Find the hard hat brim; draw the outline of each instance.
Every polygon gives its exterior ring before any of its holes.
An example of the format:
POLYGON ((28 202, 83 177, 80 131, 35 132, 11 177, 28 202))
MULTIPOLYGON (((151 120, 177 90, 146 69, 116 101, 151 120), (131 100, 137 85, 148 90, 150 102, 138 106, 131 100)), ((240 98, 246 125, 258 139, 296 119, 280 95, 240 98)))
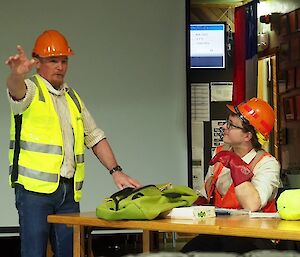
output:
POLYGON ((226 107, 232 112, 236 114, 238 113, 236 112, 233 105, 231 105, 227 104, 226 107))

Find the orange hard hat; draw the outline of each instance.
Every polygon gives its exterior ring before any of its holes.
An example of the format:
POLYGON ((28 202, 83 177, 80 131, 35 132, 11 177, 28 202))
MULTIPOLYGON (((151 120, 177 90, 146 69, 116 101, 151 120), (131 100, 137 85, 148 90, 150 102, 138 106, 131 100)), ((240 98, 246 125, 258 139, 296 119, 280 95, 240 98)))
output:
POLYGON ((255 130, 263 135, 265 139, 268 139, 271 132, 273 128, 275 120, 275 114, 273 108, 266 102, 260 99, 256 98, 252 98, 246 102, 241 103, 236 106, 231 105, 227 105, 227 108, 232 112, 238 115, 244 122, 249 123, 255 128, 255 130))
POLYGON ((70 48, 66 39, 59 31, 55 30, 47 30, 37 37, 32 53, 32 57, 38 56, 42 57, 59 56, 69 56, 74 54, 74 53, 71 48, 70 48))

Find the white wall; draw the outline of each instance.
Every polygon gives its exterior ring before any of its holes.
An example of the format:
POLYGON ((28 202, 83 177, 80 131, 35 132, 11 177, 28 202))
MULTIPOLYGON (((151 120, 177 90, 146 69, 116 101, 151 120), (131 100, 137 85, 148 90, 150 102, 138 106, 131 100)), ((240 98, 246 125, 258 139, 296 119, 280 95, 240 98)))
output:
MULTIPOLYGON (((177 184, 187 184, 186 107, 185 84, 185 14, 184 0, 108 0, 65 1, 57 0, 46 1, 29 0, 25 1, 5 1, 1 3, 0 14, 1 48, 0 55, 1 59, 0 74, 2 85, 0 93, 0 113, 1 117, 0 130, 0 207, 0 227, 18 225, 16 211, 14 205, 14 191, 8 187, 8 163, 7 156, 9 132, 9 106, 7 101, 5 81, 9 71, 4 62, 8 56, 15 53, 16 44, 21 44, 25 49, 30 54, 36 36, 46 29, 52 28, 60 30, 67 38, 76 55, 70 59, 67 82, 78 91, 98 124, 105 132, 122 167, 131 175, 139 180, 144 184, 170 182, 177 184)), ((86 179, 84 187, 84 196, 81 202, 82 211, 94 210, 101 201, 116 190, 111 178, 90 151, 86 153, 86 179)))
POLYGON ((278 13, 282 13, 282 14, 290 12, 300 7, 300 5, 299 0, 290 0, 286 1, 278 0, 271 0, 267 1, 261 1, 258 5, 257 13, 258 11, 258 17, 262 16, 260 15, 265 15, 278 12, 278 13))

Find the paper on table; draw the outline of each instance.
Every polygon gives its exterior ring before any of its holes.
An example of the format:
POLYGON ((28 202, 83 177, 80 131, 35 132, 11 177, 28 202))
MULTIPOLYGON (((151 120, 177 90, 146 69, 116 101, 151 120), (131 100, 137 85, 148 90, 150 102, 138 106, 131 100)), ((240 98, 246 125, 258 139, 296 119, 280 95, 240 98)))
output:
POLYGON ((215 207, 213 206, 192 206, 190 207, 183 207, 173 208, 171 211, 164 213, 163 217, 165 218, 182 219, 199 219, 211 217, 215 217, 215 207))
POLYGON ((249 217, 252 218, 280 218, 280 216, 278 212, 273 212, 269 213, 265 212, 251 212, 251 210, 249 213, 249 217))

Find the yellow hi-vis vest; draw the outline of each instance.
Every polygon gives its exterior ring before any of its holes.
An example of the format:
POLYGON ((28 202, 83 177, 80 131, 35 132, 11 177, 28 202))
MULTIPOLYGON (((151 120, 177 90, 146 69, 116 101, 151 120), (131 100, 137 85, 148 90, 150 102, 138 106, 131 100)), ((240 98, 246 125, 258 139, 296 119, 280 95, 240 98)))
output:
MULTIPOLYGON (((31 79, 36 84, 36 93, 30 106, 20 115, 11 115, 10 141, 9 158, 10 167, 9 178, 10 184, 13 188, 15 183, 23 184, 24 188, 30 191, 42 193, 53 193, 58 188, 60 177, 60 172, 64 155, 62 132, 59 118, 54 106, 49 92, 42 78, 35 74, 31 79)), ((81 199, 84 176, 84 130, 81 110, 82 106, 81 99, 73 89, 69 88, 65 93, 65 97, 67 101, 70 112, 71 121, 74 137, 75 168, 74 181, 74 198, 77 202, 81 199)))

